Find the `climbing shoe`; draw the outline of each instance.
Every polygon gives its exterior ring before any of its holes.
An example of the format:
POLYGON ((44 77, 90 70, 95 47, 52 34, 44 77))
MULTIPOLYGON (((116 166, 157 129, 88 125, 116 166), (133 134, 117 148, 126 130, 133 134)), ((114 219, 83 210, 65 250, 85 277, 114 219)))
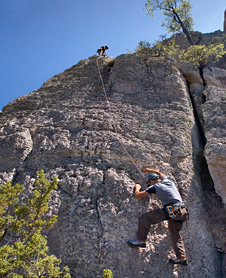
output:
POLYGON ((127 243, 130 247, 135 247, 146 248, 146 243, 145 242, 138 239, 133 239, 135 240, 128 240, 127 243))
POLYGON ((188 265, 188 259, 186 258, 185 260, 181 260, 176 258, 171 258, 170 260, 169 258, 169 263, 173 264, 177 264, 184 265, 184 266, 188 265))

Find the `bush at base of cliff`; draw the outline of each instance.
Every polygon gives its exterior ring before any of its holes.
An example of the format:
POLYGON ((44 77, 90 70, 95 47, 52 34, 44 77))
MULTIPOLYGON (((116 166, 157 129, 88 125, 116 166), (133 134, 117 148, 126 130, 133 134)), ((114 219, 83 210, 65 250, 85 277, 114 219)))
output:
POLYGON ((41 234, 42 230, 51 227, 55 223, 57 219, 55 215, 48 219, 47 220, 46 214, 48 211, 48 202, 52 190, 57 190, 57 177, 51 181, 45 178, 43 170, 37 173, 37 178, 34 184, 32 198, 26 201, 23 200, 24 187, 21 185, 12 186, 10 182, 0 185, 0 266, 0 277, 17 278, 29 277, 70 278, 69 270, 67 266, 62 269, 60 260, 53 255, 48 255, 48 250, 46 237, 41 234))
POLYGON ((104 269, 102 278, 113 278, 113 276, 112 271, 108 269, 104 269))

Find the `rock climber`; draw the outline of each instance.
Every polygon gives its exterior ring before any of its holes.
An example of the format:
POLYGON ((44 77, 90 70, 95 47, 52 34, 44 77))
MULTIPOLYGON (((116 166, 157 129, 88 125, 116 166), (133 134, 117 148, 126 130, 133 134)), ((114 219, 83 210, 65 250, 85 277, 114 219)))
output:
POLYGON ((176 187, 175 183, 164 174, 157 170, 145 167, 143 167, 141 171, 149 173, 147 177, 147 187, 145 191, 141 191, 141 185, 136 183, 135 188, 135 198, 143 198, 151 194, 155 194, 162 203, 163 207, 149 211, 145 213, 140 217, 139 222, 137 234, 137 239, 127 241, 127 244, 131 247, 137 247, 146 248, 146 243, 147 235, 152 224, 156 224, 166 220, 168 220, 168 228, 174 251, 176 255, 176 258, 170 258, 169 261, 170 263, 175 264, 188 265, 188 260, 186 254, 183 240, 180 234, 184 221, 188 219, 188 211, 183 202, 181 196, 176 187))
POLYGON ((97 54, 98 52, 99 56, 106 57, 107 56, 106 51, 107 49, 108 51, 108 46, 103 46, 99 48, 98 47, 97 54))

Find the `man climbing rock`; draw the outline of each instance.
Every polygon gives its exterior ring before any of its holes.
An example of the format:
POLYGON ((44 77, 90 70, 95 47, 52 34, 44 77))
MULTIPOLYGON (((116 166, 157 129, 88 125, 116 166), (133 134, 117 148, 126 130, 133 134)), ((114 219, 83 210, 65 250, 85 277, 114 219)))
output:
POLYGON ((97 53, 100 55, 98 56, 105 57, 107 56, 106 51, 107 49, 108 51, 108 46, 103 46, 99 48, 98 47, 97 53))
POLYGON ((164 174, 157 170, 143 167, 141 171, 149 173, 147 179, 147 183, 148 187, 143 191, 141 191, 141 185, 136 183, 135 188, 135 198, 143 198, 151 194, 155 194, 162 203, 164 207, 153 210, 147 212, 142 215, 139 220, 139 224, 136 239, 127 241, 127 244, 131 247, 137 247, 146 248, 146 243, 147 235, 152 224, 156 224, 166 220, 168 220, 168 228, 174 251, 175 251, 176 257, 169 260, 170 263, 175 264, 187 265, 187 259, 185 250, 183 240, 180 234, 180 230, 182 229, 183 223, 188 217, 188 212, 176 187, 175 183, 164 174))

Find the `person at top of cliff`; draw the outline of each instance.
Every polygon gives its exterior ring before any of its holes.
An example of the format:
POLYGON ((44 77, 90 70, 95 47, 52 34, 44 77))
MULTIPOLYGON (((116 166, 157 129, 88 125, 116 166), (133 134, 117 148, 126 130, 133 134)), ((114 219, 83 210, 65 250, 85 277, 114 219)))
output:
POLYGON ((98 56, 105 57, 107 56, 106 51, 107 49, 108 51, 108 46, 103 46, 99 48, 98 47, 97 53, 100 55, 98 56))
POLYGON ((135 188, 135 198, 143 198, 151 194, 155 194, 162 203, 163 207, 152 210, 145 213, 140 217, 138 226, 137 237, 133 240, 128 240, 127 243, 130 247, 138 247, 145 248, 146 244, 145 242, 147 238, 148 233, 152 224, 156 224, 166 220, 168 220, 168 229, 172 243, 176 256, 176 258, 170 258, 169 261, 170 263, 175 264, 187 265, 188 263, 187 259, 183 240, 180 234, 184 221, 188 219, 188 211, 183 202, 181 196, 176 187, 175 183, 164 174, 157 170, 144 167, 143 166, 142 171, 150 174, 147 177, 147 187, 145 191, 141 191, 141 185, 136 183, 135 188))

